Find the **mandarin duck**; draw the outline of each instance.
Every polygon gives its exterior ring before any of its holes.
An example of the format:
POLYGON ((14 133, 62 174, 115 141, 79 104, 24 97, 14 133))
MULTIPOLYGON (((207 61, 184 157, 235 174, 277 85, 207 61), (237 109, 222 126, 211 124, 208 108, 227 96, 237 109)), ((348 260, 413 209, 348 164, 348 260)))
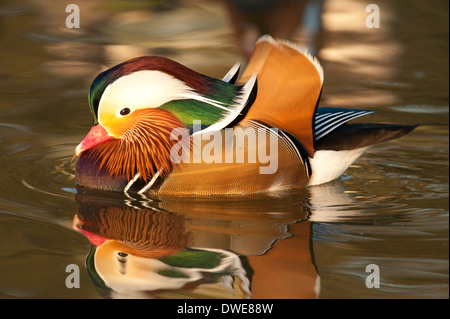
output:
POLYGON ((292 43, 263 36, 257 43, 245 69, 239 77, 240 66, 235 64, 222 79, 205 76, 165 57, 145 56, 125 61, 99 74, 90 88, 89 102, 94 121, 92 128, 75 150, 78 161, 76 165, 75 181, 78 186, 102 190, 159 195, 213 195, 250 194, 283 191, 321 184, 336 179, 371 145, 400 137, 412 131, 418 125, 375 124, 365 123, 347 124, 352 120, 373 112, 368 110, 318 107, 324 79, 323 70, 317 59, 292 43))

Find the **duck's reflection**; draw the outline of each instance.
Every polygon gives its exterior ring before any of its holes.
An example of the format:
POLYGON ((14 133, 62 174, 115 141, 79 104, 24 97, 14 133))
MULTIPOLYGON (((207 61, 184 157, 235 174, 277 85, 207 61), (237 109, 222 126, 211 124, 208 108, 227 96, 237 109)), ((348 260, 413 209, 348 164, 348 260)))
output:
POLYGON ((87 237, 93 245, 87 259, 88 270, 97 286, 105 287, 113 298, 137 297, 164 298, 189 297, 212 298, 317 298, 316 284, 318 276, 312 260, 310 242, 310 226, 306 219, 307 214, 299 200, 264 198, 249 200, 224 199, 219 201, 184 199, 167 199, 132 201, 119 198, 92 196, 79 189, 76 199, 79 204, 79 214, 74 216, 73 227, 87 237))
POLYGON ((152 293, 170 290, 186 289, 195 290, 202 286, 222 282, 222 293, 227 294, 234 298, 249 296, 249 283, 238 256, 230 252, 220 249, 203 248, 191 247, 192 237, 190 230, 186 226, 185 217, 174 213, 157 209, 113 206, 106 207, 98 206, 94 209, 90 204, 88 210, 80 209, 80 214, 74 216, 73 227, 85 235, 93 245, 87 261, 88 269, 92 277, 99 286, 105 286, 111 289, 114 297, 134 297, 146 294, 150 297, 152 293))

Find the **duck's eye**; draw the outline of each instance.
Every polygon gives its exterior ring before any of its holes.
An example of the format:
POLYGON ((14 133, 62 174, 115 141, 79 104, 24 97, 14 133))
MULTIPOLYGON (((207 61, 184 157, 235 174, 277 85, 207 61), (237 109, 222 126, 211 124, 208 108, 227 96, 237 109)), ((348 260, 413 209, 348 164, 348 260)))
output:
POLYGON ((124 108, 120 110, 120 115, 124 116, 128 115, 131 111, 129 108, 124 108))

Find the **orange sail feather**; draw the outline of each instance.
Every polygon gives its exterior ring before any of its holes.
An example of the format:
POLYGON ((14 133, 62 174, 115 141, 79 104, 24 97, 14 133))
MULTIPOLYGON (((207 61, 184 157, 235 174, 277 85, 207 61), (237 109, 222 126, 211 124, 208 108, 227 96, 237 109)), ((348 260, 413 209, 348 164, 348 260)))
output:
POLYGON ((258 42, 246 68, 242 76, 239 80, 240 84, 247 82, 253 74, 257 74, 258 92, 255 102, 249 110, 245 119, 261 121, 273 127, 285 130, 298 139, 310 156, 314 157, 314 116, 322 88, 323 80, 323 70, 317 61, 311 56, 303 52, 298 48, 288 43, 274 40, 266 36, 258 42))

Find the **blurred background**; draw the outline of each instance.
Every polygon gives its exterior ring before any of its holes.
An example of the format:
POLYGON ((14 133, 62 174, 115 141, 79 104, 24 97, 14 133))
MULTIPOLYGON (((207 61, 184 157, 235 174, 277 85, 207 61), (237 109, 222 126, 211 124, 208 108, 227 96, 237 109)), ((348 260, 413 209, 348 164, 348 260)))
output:
MULTIPOLYGON (((245 64, 258 37, 266 33, 298 43, 317 55, 324 68, 325 78, 321 106, 371 109, 377 112, 364 121, 422 124, 413 133, 399 140, 373 147, 337 181, 281 197, 238 203, 208 201, 199 203, 157 199, 145 203, 150 209, 168 211, 183 218, 183 224, 192 233, 194 244, 205 249, 221 249, 238 257, 245 271, 236 270, 231 276, 247 283, 252 296, 294 298, 448 298, 448 71, 448 22, 449 2, 445 0, 378 1, 380 28, 368 28, 366 22, 370 14, 366 9, 373 1, 355 0, 227 0, 217 1, 195 0, 76 0, 80 13, 80 28, 66 28, 67 2, 55 0, 2 0, 0 7, 0 298, 101 298, 136 296, 133 291, 118 293, 112 286, 99 288, 91 278, 92 269, 83 265, 93 245, 83 234, 72 229, 73 216, 86 214, 86 207, 119 207, 128 213, 129 199, 110 200, 109 195, 85 199, 78 194, 73 181, 75 162, 71 161, 75 147, 88 131, 92 122, 87 100, 90 84, 99 72, 124 60, 142 55, 161 55, 175 60, 201 73, 221 78, 236 61, 245 64), (381 273, 381 288, 369 290, 365 285, 365 266, 378 263, 381 273), (68 289, 65 285, 67 264, 78 264, 81 269, 81 289, 68 289)), ((137 295, 154 298, 228 296, 222 290, 201 284, 190 288, 171 288, 167 294, 137 295)), ((245 289, 233 293, 232 298, 248 296, 245 289)))

